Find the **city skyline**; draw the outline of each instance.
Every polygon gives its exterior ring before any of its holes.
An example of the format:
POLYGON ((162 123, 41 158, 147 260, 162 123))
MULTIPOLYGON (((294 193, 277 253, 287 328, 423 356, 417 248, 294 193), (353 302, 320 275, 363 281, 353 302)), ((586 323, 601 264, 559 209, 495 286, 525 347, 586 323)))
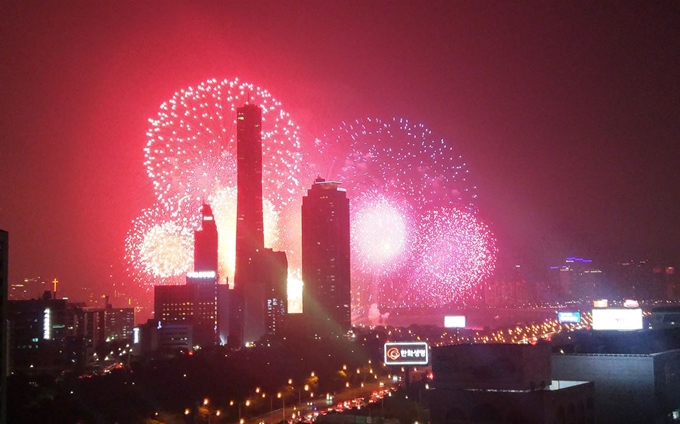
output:
POLYGON ((111 292, 128 288, 123 239, 132 221, 156 199, 142 165, 149 118, 157 114, 158 106, 180 87, 194 86, 209 77, 241 77, 275 92, 300 127, 303 150, 330 129, 373 116, 387 121, 395 116, 424 124, 462 155, 477 188, 479 215, 497 238, 499 261, 545 270, 568 256, 578 255, 600 260, 649 258, 677 265, 680 238, 674 189, 677 185, 678 150, 672 136, 678 132, 678 88, 672 76, 678 73, 678 10, 675 6, 533 5, 481 5, 436 3, 424 8, 408 2, 387 9, 366 5, 355 8, 325 4, 316 13, 274 4, 221 6, 213 3, 167 6, 137 5, 124 11, 111 6, 68 7, 15 5, 8 9, 8 64, 2 71, 8 82, 2 120, 0 227, 12 234, 9 283, 30 277, 58 278, 64 294, 84 285, 111 292), (240 34, 252 24, 260 36, 250 38, 240 34), (146 25, 152 14, 159 23, 146 25))

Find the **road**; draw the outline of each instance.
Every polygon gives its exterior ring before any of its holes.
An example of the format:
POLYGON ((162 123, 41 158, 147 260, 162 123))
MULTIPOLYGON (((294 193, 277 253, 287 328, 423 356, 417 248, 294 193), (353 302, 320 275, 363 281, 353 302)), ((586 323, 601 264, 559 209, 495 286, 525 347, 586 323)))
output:
POLYGON ((391 380, 384 378, 371 383, 365 383, 363 387, 350 388, 337 393, 332 400, 320 399, 315 400, 309 403, 286 405, 285 411, 282 407, 265 414, 255 417, 247 418, 244 424, 277 424, 285 420, 292 420, 293 413, 305 415, 313 411, 315 406, 319 411, 342 402, 362 397, 368 398, 372 392, 384 388, 391 387, 391 380), (379 386, 381 382, 385 385, 383 387, 379 386))

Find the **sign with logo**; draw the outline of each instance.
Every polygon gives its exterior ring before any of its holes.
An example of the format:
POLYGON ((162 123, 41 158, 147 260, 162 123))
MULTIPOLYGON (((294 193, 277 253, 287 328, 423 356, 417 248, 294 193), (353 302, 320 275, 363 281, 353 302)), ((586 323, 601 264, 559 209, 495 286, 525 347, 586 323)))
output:
POLYGON ((384 346, 384 359, 385 365, 427 365, 429 362, 429 348, 427 342, 387 342, 384 346))
POLYGON ((580 323, 581 321, 581 314, 580 312, 558 311, 558 322, 561 323, 580 323))

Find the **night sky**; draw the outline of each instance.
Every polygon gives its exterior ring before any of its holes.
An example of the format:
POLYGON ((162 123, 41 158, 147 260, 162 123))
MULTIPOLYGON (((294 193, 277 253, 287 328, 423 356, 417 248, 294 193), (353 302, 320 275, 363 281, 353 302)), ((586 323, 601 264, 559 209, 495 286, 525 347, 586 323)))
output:
POLYGON ((479 194, 479 213, 498 238, 500 265, 517 263, 539 270, 560 263, 566 256, 579 255, 602 261, 644 258, 680 266, 680 147, 680 4, 673 2, 627 4, 593 2, 232 2, 4 2, 0 12, 2 56, 0 68, 0 228, 10 232, 10 283, 26 277, 60 278, 64 292, 87 285, 107 292, 112 284, 125 286, 124 241, 132 220, 155 200, 143 163, 148 121, 177 90, 213 78, 238 78, 269 90, 301 128, 302 138, 312 138, 345 121, 368 117, 403 117, 423 124, 452 144, 465 159, 479 194))

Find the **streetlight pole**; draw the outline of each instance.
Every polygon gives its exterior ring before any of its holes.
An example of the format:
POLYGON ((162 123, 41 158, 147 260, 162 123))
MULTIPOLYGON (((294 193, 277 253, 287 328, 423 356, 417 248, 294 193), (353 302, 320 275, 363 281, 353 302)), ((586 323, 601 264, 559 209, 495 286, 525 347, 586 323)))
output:
MULTIPOLYGON (((246 406, 247 408, 250 404, 250 400, 248 399, 247 399, 246 400, 242 402, 238 402, 237 405, 238 410, 239 424, 241 424, 245 421, 242 418, 242 411, 241 406, 242 404, 246 406)), ((235 402, 233 400, 231 401, 230 402, 230 406, 233 406, 235 402)))

